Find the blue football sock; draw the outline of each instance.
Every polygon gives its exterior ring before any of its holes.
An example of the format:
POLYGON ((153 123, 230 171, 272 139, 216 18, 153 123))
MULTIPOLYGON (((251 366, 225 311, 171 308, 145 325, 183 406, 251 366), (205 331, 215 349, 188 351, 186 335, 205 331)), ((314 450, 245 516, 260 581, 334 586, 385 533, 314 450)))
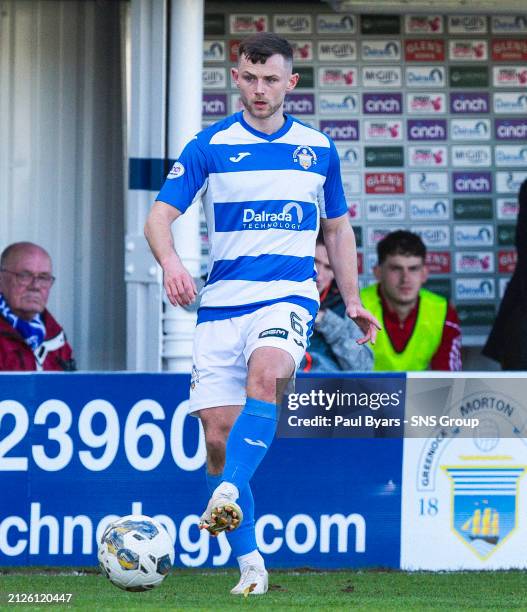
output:
MULTIPOLYGON (((233 556, 236 558, 249 553, 257 549, 255 534, 254 507, 254 501, 250 485, 248 485, 240 491, 240 496, 237 501, 243 512, 244 517, 240 526, 234 532, 225 532, 232 550, 233 556)), ((209 492, 211 495, 214 490, 222 481, 223 474, 213 475, 207 472, 206 477, 209 492)))
POLYGON ((235 422, 227 440, 225 468, 223 474, 223 481, 234 484, 240 491, 247 486, 257 468, 267 452, 271 444, 275 434, 277 423, 277 408, 275 404, 248 397, 245 406, 235 422))

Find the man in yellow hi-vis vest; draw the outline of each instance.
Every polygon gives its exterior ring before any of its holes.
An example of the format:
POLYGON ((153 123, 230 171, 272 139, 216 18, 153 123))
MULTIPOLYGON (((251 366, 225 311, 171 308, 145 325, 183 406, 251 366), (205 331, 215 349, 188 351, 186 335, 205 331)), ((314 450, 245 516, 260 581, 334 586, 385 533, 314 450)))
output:
POLYGON ((382 324, 383 329, 378 333, 376 342, 373 346, 375 371, 461 370, 461 332, 456 311, 444 297, 422 288, 429 275, 425 263, 427 249, 419 236, 407 231, 396 231, 385 236, 377 245, 378 263, 373 270, 378 282, 361 290, 361 298, 364 305, 382 324))

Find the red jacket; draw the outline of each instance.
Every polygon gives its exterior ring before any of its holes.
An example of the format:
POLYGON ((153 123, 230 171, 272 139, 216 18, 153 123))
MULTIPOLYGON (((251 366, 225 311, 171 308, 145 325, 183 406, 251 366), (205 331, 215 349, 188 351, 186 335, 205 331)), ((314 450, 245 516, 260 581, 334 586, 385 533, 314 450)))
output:
MULTIPOLYGON (((41 315, 46 328, 45 342, 52 341, 52 347, 44 357, 41 368, 37 368, 37 359, 30 347, 26 344, 21 335, 0 315, 0 371, 35 371, 39 369, 47 371, 70 371, 76 369, 72 354, 72 349, 66 340, 62 328, 46 309, 41 315)), ((47 345, 43 343, 41 350, 47 345)))

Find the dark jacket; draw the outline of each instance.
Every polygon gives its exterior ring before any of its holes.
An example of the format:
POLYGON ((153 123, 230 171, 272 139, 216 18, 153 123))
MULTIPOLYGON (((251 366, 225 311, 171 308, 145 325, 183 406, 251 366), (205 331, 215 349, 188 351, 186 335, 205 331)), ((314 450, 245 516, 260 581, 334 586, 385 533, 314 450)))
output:
POLYGON ((517 253, 517 262, 515 270, 507 287, 499 308, 498 314, 488 339, 483 349, 483 354, 499 362, 504 370, 527 370, 527 180, 521 184, 519 195, 519 212, 517 221, 515 242, 517 253))
POLYGON ((31 348, 27 345, 22 337, 9 323, 4 317, 0 315, 0 371, 34 371, 38 370, 53 371, 71 371, 76 369, 75 363, 72 357, 72 348, 68 343, 61 327, 46 309, 41 315, 46 328, 46 334, 43 345, 37 350, 38 358, 33 352, 31 348), (52 348, 45 354, 48 346, 52 348), (40 367, 38 361, 42 362, 40 367))
POLYGON ((321 322, 315 323, 308 350, 300 366, 300 370, 305 371, 333 372, 338 371, 371 371, 373 366, 373 353, 367 345, 358 345, 356 340, 364 336, 362 331, 346 314, 346 306, 334 281, 328 291, 321 295, 321 309, 326 310, 321 322))

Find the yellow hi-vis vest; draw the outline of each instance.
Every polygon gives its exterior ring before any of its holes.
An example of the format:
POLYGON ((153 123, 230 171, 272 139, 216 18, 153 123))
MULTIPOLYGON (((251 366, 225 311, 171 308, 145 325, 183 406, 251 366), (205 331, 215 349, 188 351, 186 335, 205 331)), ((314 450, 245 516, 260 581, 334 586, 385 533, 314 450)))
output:
MULTIPOLYGON (((422 288, 419 293, 419 301, 417 318, 413 332, 403 352, 397 353, 393 347, 385 327, 378 333, 375 345, 371 346, 374 354, 374 371, 413 371, 426 370, 429 366, 431 360, 439 347, 441 341, 448 304, 445 298, 422 288)), ((378 293, 378 283, 361 289, 361 299, 365 308, 370 311, 383 325, 383 315, 381 298, 378 293)))

